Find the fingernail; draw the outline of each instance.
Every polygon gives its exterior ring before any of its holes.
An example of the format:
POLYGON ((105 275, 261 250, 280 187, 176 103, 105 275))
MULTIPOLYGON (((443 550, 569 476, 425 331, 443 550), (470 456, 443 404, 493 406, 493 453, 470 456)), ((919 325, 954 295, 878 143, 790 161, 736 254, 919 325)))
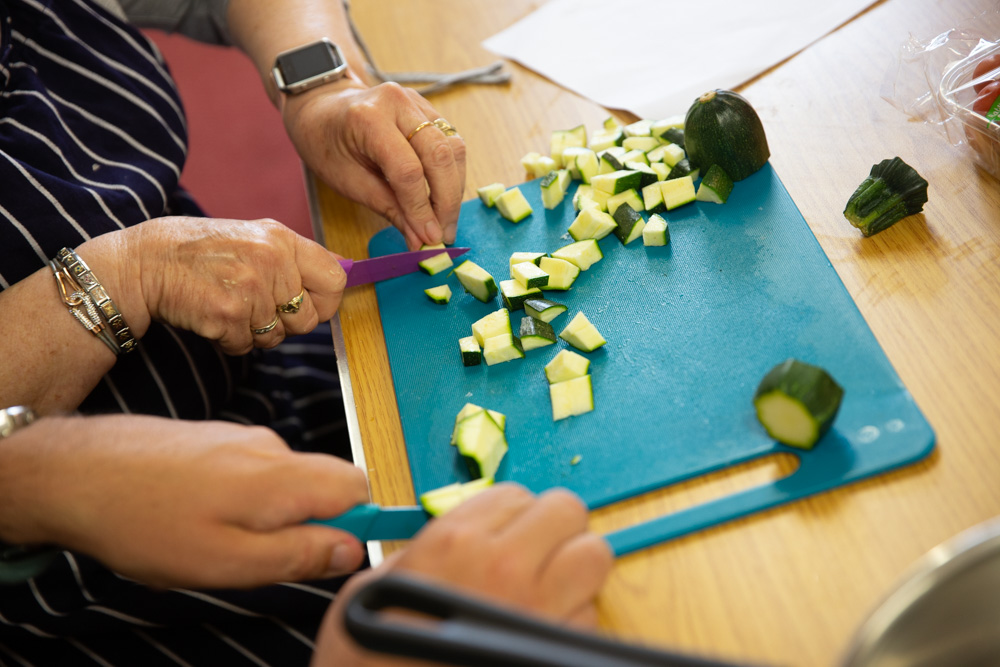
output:
POLYGON ((346 572, 353 569, 355 565, 355 558, 353 554, 353 550, 346 544, 341 543, 336 545, 331 555, 329 567, 331 573, 338 574, 346 572))
POLYGON ((431 243, 441 243, 441 230, 438 224, 433 221, 428 221, 425 226, 425 232, 431 243))

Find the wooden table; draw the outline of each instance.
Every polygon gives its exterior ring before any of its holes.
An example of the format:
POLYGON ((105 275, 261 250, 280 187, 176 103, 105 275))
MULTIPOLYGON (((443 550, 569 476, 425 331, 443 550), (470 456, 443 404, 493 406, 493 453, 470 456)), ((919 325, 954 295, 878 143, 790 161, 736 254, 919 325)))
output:
MULTIPOLYGON (((739 90, 754 104, 768 133, 773 165, 893 364, 937 433, 937 450, 922 463, 620 558, 600 600, 603 626, 618 636, 666 647, 748 662, 791 665, 835 665, 858 625, 917 557, 956 534, 1000 513, 1000 182, 973 168, 966 154, 950 145, 939 128, 911 121, 878 96, 883 78, 908 34, 931 37, 990 6, 988 0, 890 0, 879 4, 739 90), (879 235, 865 240, 841 215, 846 199, 876 161, 898 154, 931 182, 925 211, 879 235)), ((609 112, 514 64, 510 86, 461 88, 430 98, 439 112, 461 130, 469 151, 466 198, 474 198, 476 186, 495 181, 515 184, 525 180, 518 159, 529 150, 546 151, 551 130, 599 123, 609 112)), ((543 4, 526 0, 415 0, 392 4, 392 20, 386 20, 383 2, 354 0, 353 15, 379 66, 388 71, 414 69, 449 71, 488 64, 497 58, 479 45, 486 38, 543 4)), ((350 290, 339 313, 357 416, 355 429, 362 442, 375 501, 387 504, 413 503, 413 492, 373 287, 350 290)), ((780 458, 717 474, 593 513, 593 527, 602 533, 791 472, 795 464, 780 458)), ((345 256, 365 257, 368 240, 386 221, 316 186, 315 203, 329 247, 345 256)))

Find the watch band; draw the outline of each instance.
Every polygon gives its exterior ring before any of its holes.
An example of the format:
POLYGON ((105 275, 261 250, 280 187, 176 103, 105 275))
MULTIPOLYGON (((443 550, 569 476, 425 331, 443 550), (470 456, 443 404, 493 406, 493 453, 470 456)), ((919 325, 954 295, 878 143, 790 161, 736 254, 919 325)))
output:
POLYGON ((29 408, 25 406, 15 406, 4 409, 0 409, 0 439, 7 437, 19 429, 31 424, 36 418, 35 413, 29 408))

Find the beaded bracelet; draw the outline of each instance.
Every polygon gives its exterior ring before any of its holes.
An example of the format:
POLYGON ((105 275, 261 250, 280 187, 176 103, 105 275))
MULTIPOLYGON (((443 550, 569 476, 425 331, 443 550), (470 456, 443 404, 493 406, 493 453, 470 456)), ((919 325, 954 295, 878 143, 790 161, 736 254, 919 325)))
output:
POLYGON ((54 273, 57 267, 56 260, 62 265, 64 271, 55 272, 63 299, 70 311, 86 328, 99 337, 117 354, 128 353, 135 349, 137 343, 123 317, 112 300, 87 264, 72 249, 64 248, 57 253, 56 259, 52 261, 54 273), (63 280, 79 288, 67 294, 63 280))

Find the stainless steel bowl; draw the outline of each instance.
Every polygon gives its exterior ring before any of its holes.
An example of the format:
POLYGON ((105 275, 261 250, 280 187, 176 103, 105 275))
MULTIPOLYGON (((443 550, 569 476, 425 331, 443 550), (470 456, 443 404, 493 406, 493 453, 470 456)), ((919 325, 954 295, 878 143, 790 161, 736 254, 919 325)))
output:
POLYGON ((844 667, 1000 667, 1000 517, 964 532, 926 554, 904 580, 876 609, 856 632, 843 663, 844 667))

